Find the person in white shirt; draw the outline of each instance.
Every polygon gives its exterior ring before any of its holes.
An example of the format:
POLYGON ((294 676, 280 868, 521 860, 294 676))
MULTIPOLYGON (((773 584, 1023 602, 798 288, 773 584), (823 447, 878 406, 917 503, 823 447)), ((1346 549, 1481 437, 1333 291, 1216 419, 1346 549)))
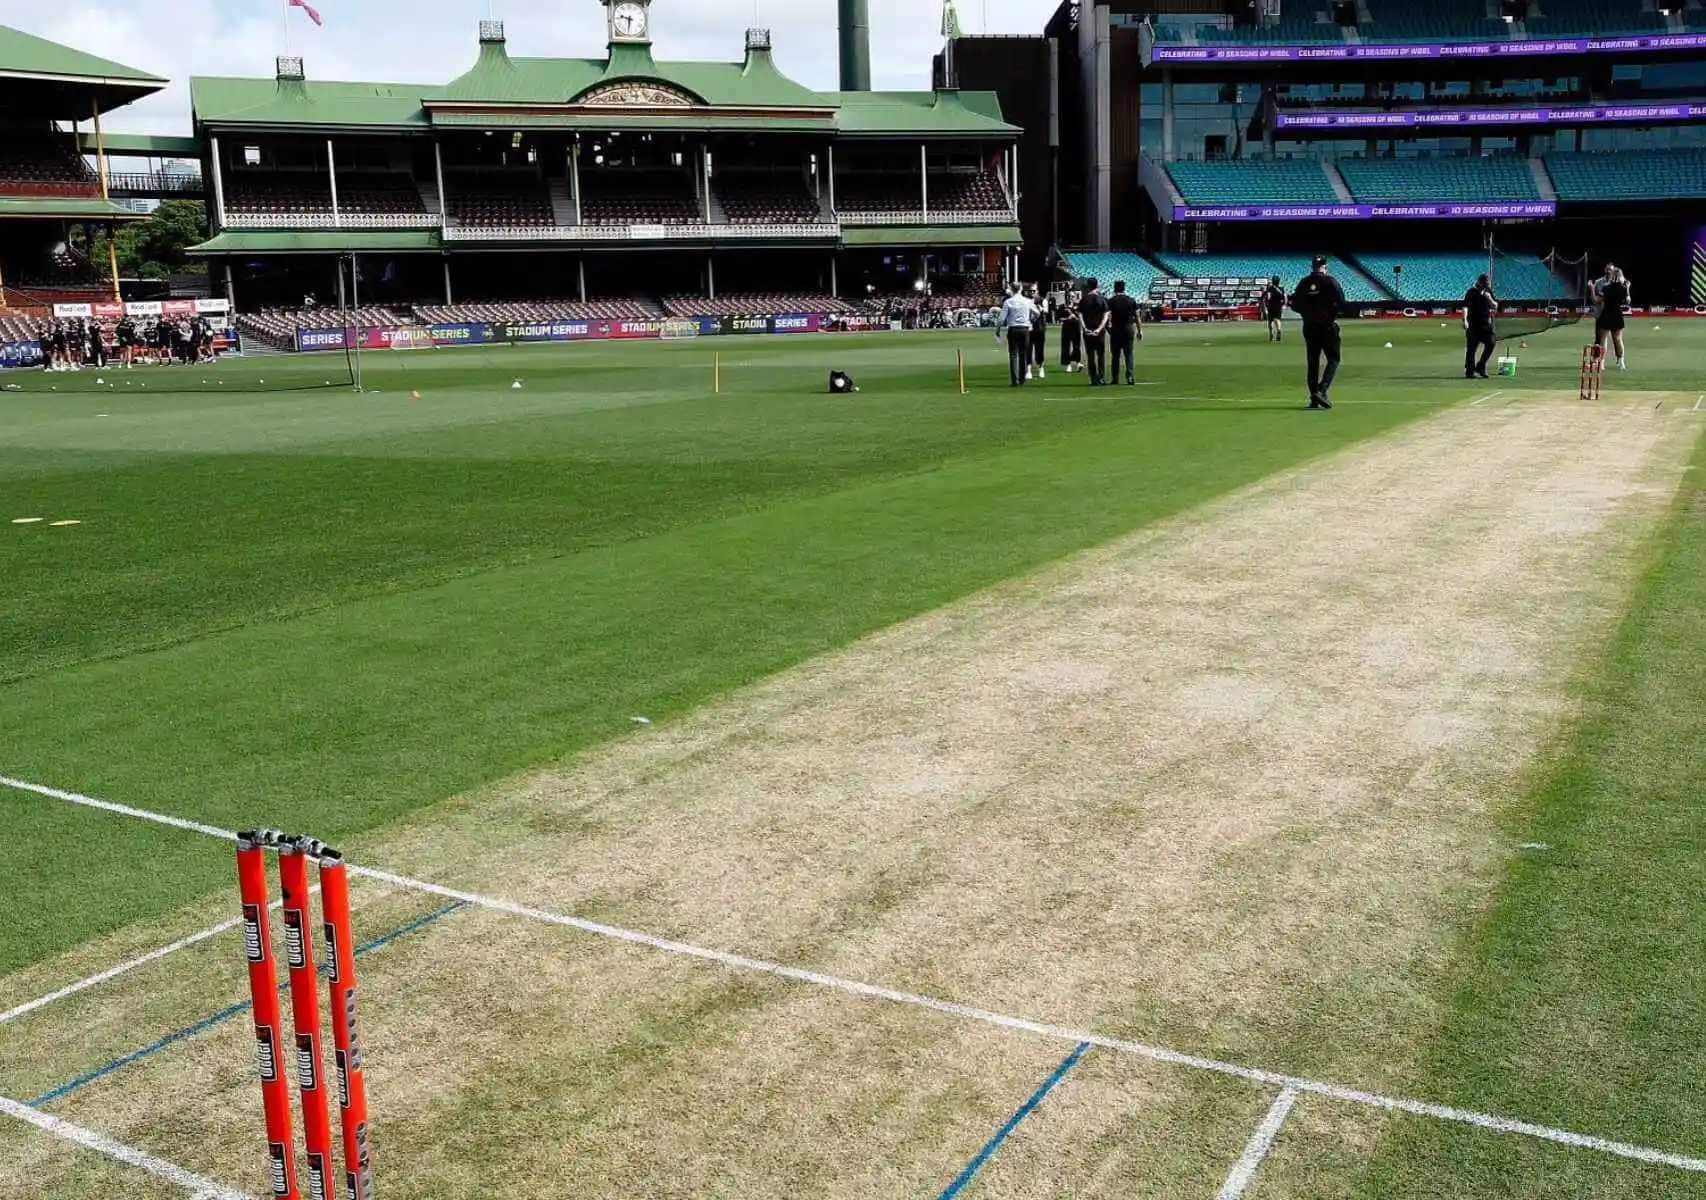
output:
POLYGON ((1024 294, 1020 285, 1015 284, 1010 287, 1008 296, 1002 307, 996 330, 997 341, 1005 332, 1009 354, 1010 386, 1017 387, 1023 386, 1029 373, 1030 359, 1031 332, 1035 309, 1032 303, 1024 294))

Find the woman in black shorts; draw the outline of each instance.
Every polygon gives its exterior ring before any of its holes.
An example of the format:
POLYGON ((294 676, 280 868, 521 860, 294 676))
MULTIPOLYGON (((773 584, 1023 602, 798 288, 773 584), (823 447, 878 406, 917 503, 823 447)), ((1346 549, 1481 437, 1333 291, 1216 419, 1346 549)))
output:
POLYGON ((1596 322, 1596 337, 1604 356, 1607 341, 1614 352, 1618 370, 1626 370, 1624 331, 1626 323, 1625 311, 1629 303, 1629 284, 1621 268, 1609 267, 1605 279, 1598 288, 1600 307, 1596 322))

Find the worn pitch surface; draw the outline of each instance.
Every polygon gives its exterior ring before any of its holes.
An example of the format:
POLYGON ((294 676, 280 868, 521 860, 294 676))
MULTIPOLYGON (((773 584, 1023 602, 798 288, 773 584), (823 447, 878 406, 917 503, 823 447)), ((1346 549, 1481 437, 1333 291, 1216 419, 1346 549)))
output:
MULTIPOLYGON (((1493 815, 1567 712, 1570 677, 1616 619, 1642 537, 1666 506, 1699 428, 1669 414, 1528 400, 1507 407, 1456 409, 867 640, 558 769, 495 785, 356 849, 358 859, 438 882, 674 938, 1032 1018, 1402 1095, 1439 1020, 1449 942, 1483 903, 1509 854, 1493 815)), ((945 1189, 1072 1047, 470 909, 446 914, 363 960, 375 1098, 387 1116, 376 1142, 388 1196, 912 1196, 945 1189)), ((977 1183, 990 1196, 1212 1194, 1274 1096, 1255 1086, 1092 1050, 985 1167, 977 1183)), ((240 1187, 260 1188, 253 1090, 242 1018, 56 1100, 50 1110, 240 1187)), ((242 998, 226 936, 182 952, 166 994, 147 972, 7 1030, 8 1094, 41 1084, 70 1056, 91 1068, 242 998)), ((63 1146, 7 1127, 0 1193, 54 1172, 66 1197, 106 1195, 103 1170, 62 1175, 63 1146)), ((361 890, 363 934, 403 927, 439 906, 370 886, 361 890)), ((1261 1197, 1321 1195, 1320 1160, 1279 1157, 1261 1197)), ((1332 1103, 1306 1097, 1305 1135, 1342 1119, 1332 1103)))

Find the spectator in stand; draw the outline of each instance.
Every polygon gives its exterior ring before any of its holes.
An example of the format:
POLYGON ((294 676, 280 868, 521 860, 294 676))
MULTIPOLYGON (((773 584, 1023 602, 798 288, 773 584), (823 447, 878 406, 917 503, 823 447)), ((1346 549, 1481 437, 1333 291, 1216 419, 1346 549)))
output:
POLYGON ((1061 367, 1068 375, 1083 368, 1083 325, 1076 304, 1068 293, 1059 311, 1061 367))
POLYGON ((1115 294, 1109 302, 1113 349, 1112 373, 1108 382, 1115 383, 1119 380, 1122 357, 1125 365, 1125 382, 1127 386, 1135 386, 1134 343, 1142 338, 1141 311, 1136 301, 1127 293, 1125 280, 1115 282, 1115 294))
POLYGON ((1099 281, 1093 278, 1087 281, 1087 291, 1079 305, 1088 370, 1091 386, 1101 386, 1105 383, 1106 365, 1106 335, 1110 318, 1109 302, 1100 292, 1099 281))
POLYGON ((1031 378, 1033 368, 1037 379, 1046 378, 1047 330, 1052 317, 1052 298, 1045 298, 1040 295, 1038 286, 1034 283, 1030 286, 1028 295, 1033 311, 1030 339, 1031 362, 1027 367, 1027 379, 1031 378))

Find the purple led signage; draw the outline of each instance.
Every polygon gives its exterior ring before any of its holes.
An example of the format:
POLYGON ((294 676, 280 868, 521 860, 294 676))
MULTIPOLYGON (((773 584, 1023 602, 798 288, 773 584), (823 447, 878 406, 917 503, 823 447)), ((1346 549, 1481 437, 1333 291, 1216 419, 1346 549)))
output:
POLYGON ((1401 204, 1304 204, 1208 206, 1176 205, 1173 209, 1174 221, 1244 221, 1406 219, 1470 218, 1475 219, 1546 218, 1556 216, 1557 206, 1553 201, 1401 204))
POLYGON ((1481 126, 1566 125, 1706 120, 1706 104, 1589 105, 1542 107, 1377 111, 1348 110, 1277 112, 1275 124, 1276 129, 1355 129, 1426 128, 1481 126))
POLYGON ((1493 42, 1316 44, 1292 46, 1217 44, 1210 46, 1155 45, 1150 53, 1152 63, 1247 63, 1368 60, 1514 58, 1605 53, 1653 53, 1706 50, 1706 32, 1599 38, 1543 39, 1516 39, 1493 42))

